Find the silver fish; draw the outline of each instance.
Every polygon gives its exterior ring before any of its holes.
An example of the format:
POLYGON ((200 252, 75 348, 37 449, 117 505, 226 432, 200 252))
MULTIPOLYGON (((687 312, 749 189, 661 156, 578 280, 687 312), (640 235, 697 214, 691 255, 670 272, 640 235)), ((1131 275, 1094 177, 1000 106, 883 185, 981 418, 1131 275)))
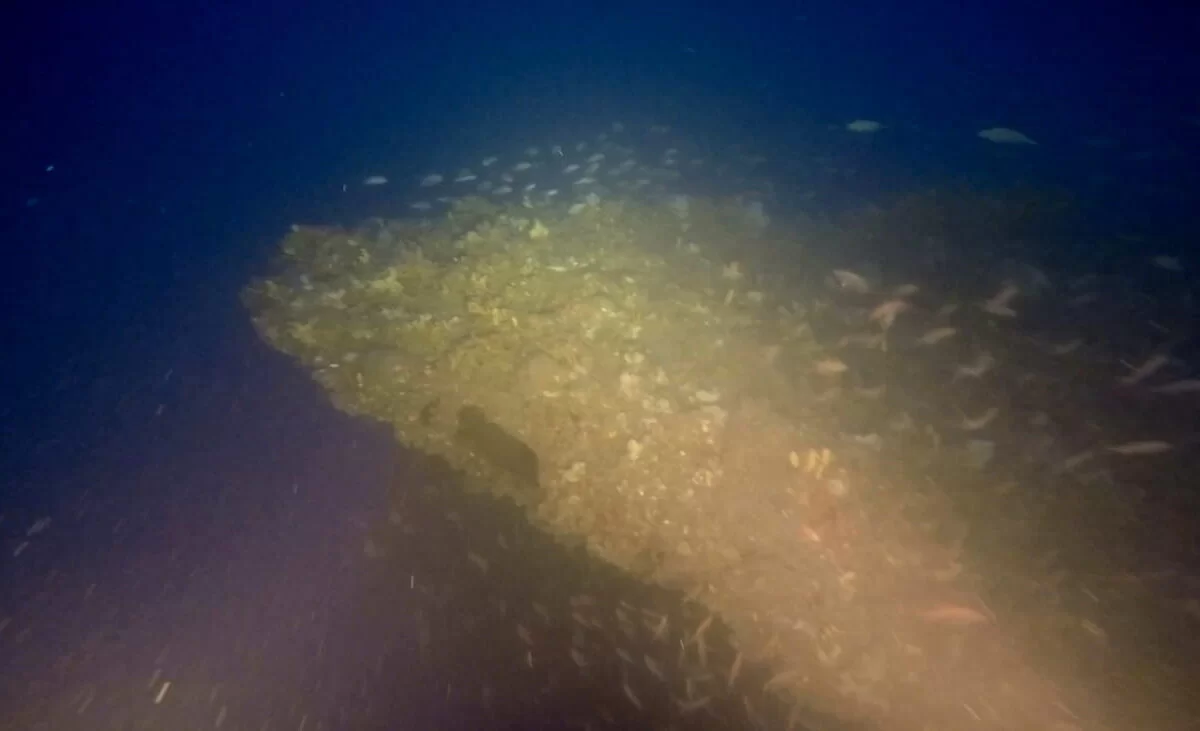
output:
POLYGON ((1106 451, 1125 456, 1131 456, 1154 455, 1161 454, 1172 450, 1174 446, 1167 442, 1158 440, 1148 440, 1144 441, 1137 441, 1106 447, 1106 451))
POLYGON ((871 288, 866 279, 857 273, 847 270, 833 270, 832 275, 837 287, 843 290, 858 294, 865 294, 870 292, 871 288))
POLYGON ((1011 301, 1020 293, 1020 289, 1015 285, 1011 283, 1006 283, 996 295, 981 304, 982 309, 991 314, 1004 317, 1015 317, 1016 313, 1010 306, 1011 301))
POLYGON ((1132 368, 1132 373, 1118 380, 1121 385, 1134 385, 1142 381, 1155 373, 1170 362, 1170 358, 1165 354, 1159 353, 1151 356, 1139 366, 1132 368))
POLYGON ((902 299, 893 299, 885 302, 879 305, 871 311, 868 320, 878 323, 883 330, 887 331, 894 322, 897 315, 909 309, 910 305, 902 299))
POLYGON ((1083 340, 1078 338, 1068 342, 1051 347, 1051 353, 1057 356, 1066 355, 1074 351, 1083 344, 1083 340))
POLYGON ((641 701, 634 693, 629 685, 627 680, 623 680, 622 687, 625 695, 638 710, 642 710, 643 706, 641 701))
POLYGON ((995 407, 991 407, 985 411, 982 415, 973 419, 968 417, 964 418, 960 428, 966 431, 977 431, 987 426, 999 414, 999 409, 995 407))
POLYGON ((930 330, 920 337, 917 342, 922 345, 933 345, 943 341, 957 334, 957 328, 951 327, 941 327, 930 330))
POLYGON ((961 377, 979 378, 986 374, 995 365, 995 360, 989 353, 981 353, 974 363, 970 365, 961 365, 956 368, 954 378, 957 379, 961 377))
POLYGON ((1165 255, 1154 256, 1151 260, 1152 264, 1157 267, 1164 270, 1178 273, 1184 271, 1184 267, 1178 257, 1165 255))
POLYGON ((1096 452, 1088 450, 1074 455, 1063 460, 1059 465, 1055 471, 1059 473, 1072 471, 1077 467, 1093 458, 1096 452))

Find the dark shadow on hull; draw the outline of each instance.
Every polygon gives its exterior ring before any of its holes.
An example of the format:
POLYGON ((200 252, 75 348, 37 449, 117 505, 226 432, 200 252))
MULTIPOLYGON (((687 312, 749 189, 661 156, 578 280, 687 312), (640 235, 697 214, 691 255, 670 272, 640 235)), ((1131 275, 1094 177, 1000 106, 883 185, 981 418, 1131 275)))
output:
POLYGON ((530 526, 521 508, 508 501, 465 490, 459 475, 440 459, 415 459, 403 466, 391 495, 391 516, 373 529, 371 543, 377 558, 366 613, 410 626, 411 644, 390 649, 380 672, 408 686, 396 699, 415 694, 438 707, 419 716, 399 700, 389 723, 425 728, 432 726, 489 729, 784 729, 818 729, 837 731, 853 728, 799 710, 764 688, 770 672, 747 661, 731 684, 728 674, 736 656, 728 630, 717 619, 706 631, 706 654, 700 659, 692 646, 681 652, 681 644, 710 615, 705 608, 676 592, 643 583, 590 556, 582 546, 568 547, 530 526))

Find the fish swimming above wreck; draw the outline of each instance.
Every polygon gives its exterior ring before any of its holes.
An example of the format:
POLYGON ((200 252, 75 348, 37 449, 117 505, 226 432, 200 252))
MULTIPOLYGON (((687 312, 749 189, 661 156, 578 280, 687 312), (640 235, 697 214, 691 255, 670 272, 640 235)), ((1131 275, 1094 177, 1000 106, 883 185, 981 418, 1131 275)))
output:
MULTIPOLYGON (((473 491, 517 504, 536 529, 639 581, 680 591, 696 608, 687 621, 634 618, 641 607, 618 607, 612 620, 594 615, 595 599, 574 601, 561 620, 583 636, 614 621, 618 634, 679 643, 676 654, 580 640, 543 647, 547 610, 510 628, 523 672, 537 673, 550 662, 587 676, 611 669, 610 690, 626 713, 647 714, 662 706, 697 715, 725 705, 734 689, 759 713, 764 706, 817 726, 829 718, 868 718, 881 728, 921 729, 934 717, 964 728, 978 721, 978 707, 1007 708, 997 676, 1032 700, 1045 727, 1077 725, 1091 703, 1062 703, 1055 669, 1012 651, 1021 622, 1007 616, 1032 586, 1057 585, 1054 540, 1117 546, 1137 509, 1120 496, 1181 484, 1196 455, 1193 364, 1187 275, 1136 256, 1140 270, 1077 271, 1037 259, 1054 244, 1029 222, 1058 202, 932 191, 835 219, 788 207, 758 154, 743 148, 691 145, 677 133, 623 127, 574 141, 548 139, 391 176, 440 195, 401 202, 371 227, 293 231, 283 242, 283 270, 248 287, 246 298, 262 337, 309 368, 341 409, 387 422, 405 447, 447 461, 473 491), (963 646, 983 659, 1010 658, 977 675, 959 673, 963 646), (1008 561, 1015 545, 1045 551, 1015 569, 1008 561), (1152 276, 1170 283, 1148 292, 1138 279, 1152 276)), ((464 559, 473 572, 496 582, 503 561, 472 545, 464 559)), ((1061 636, 1063 606, 1047 604, 1029 620, 1043 636, 1061 636)), ((1090 616, 1071 618, 1081 646, 1111 631, 1090 616)), ((1027 728, 1027 718, 997 713, 996 728, 1027 728)), ((985 141, 1031 145, 1006 132, 992 128, 985 141)))

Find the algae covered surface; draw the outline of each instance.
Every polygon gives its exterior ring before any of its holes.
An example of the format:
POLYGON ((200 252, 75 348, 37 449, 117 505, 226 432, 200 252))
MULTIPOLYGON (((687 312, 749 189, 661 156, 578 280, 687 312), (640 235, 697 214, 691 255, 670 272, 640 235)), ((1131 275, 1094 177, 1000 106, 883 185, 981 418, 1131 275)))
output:
MULTIPOLYGON (((839 226, 802 217, 761 229, 737 199, 693 199, 685 206, 598 200, 581 209, 501 207, 476 198, 461 199, 436 220, 371 220, 354 229, 294 225, 269 276, 247 286, 243 297, 261 337, 308 368, 339 410, 388 423, 403 447, 448 462, 472 492, 514 505, 532 526, 564 547, 581 548, 636 582, 679 591, 703 611, 662 639, 677 643, 682 676, 670 693, 679 712, 700 713, 719 696, 743 693, 746 676, 788 709, 786 726, 826 728, 830 718, 874 728, 1092 729, 1133 713, 1099 701, 1119 662, 1079 662, 1105 631, 1063 599, 1042 553, 1022 562, 1003 558, 1005 541, 1031 541, 1029 527, 1066 514, 1072 498, 1040 494, 1029 475, 1045 469, 1005 455, 1032 449, 1015 415, 1055 423, 1086 408, 1086 389, 1108 378, 1093 347, 1069 386, 1027 408, 1010 394, 1048 387, 1028 375, 1061 369, 1044 331, 1035 337, 991 320, 1015 299, 1002 290, 987 304, 950 307, 968 289, 1021 280, 1022 305, 1038 293, 1036 276, 985 261, 938 280, 949 254, 919 228, 946 225, 944 201, 931 196, 839 226), (900 230, 916 238, 905 258, 929 266, 919 286, 900 280, 884 288, 836 265, 900 230), (996 362, 1021 365, 1010 384, 977 385, 996 362), (730 650, 718 665, 705 640, 714 625, 728 633, 730 650), (1047 651, 1048 633, 1074 654, 1047 651)), ((1110 516, 1128 515, 1130 509, 1101 484, 1087 507, 1112 502, 1110 516)), ((1070 472, 1091 459, 1087 444, 1044 459, 1067 459, 1070 472)), ((996 208, 988 214, 1014 225, 1033 215, 1027 207, 996 208)), ((1076 541, 1087 548, 1103 536, 1081 534, 1076 541)))

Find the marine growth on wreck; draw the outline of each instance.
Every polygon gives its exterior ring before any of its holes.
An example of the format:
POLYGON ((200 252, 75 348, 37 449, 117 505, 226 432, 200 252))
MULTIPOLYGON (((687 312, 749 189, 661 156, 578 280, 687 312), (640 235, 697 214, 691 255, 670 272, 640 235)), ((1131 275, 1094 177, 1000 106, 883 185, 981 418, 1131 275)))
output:
MULTIPOLYGON (((733 199, 676 198, 657 203, 615 200, 533 210, 465 197, 434 220, 372 220, 355 229, 294 225, 270 274, 245 289, 244 298, 260 336, 310 370, 340 410, 388 423, 403 446, 445 460, 462 474, 469 488, 518 505, 532 524, 566 545, 577 546, 642 582, 680 590, 728 626, 738 649, 735 668, 722 668, 730 688, 744 661, 765 668, 765 691, 793 703, 795 723, 826 717, 886 720, 886 728, 957 728, 1020 699, 1020 714, 994 711, 994 728, 1020 728, 1032 718, 1074 729, 1068 694, 994 632, 995 614, 980 598, 982 579, 961 552, 967 530, 925 474, 991 491, 996 444, 976 433, 997 416, 982 409, 957 428, 920 424, 920 406, 891 399, 889 371, 909 348, 943 348, 945 372, 929 384, 970 384, 983 349, 966 339, 948 309, 928 302, 911 286, 883 290, 852 271, 838 270, 828 255, 873 241, 888 217, 868 216, 849 232, 815 220, 769 221, 761 209, 733 199), (854 433, 854 420, 889 424, 887 433, 854 433), (973 671, 971 658, 989 658, 991 673, 973 671), (1007 668, 1003 685, 995 683, 996 666, 1007 668)), ((936 202, 903 202, 893 216, 915 218, 936 202)), ((1026 347, 1002 331, 994 333, 1004 347, 1026 347)), ((988 317, 990 313, 969 307, 962 317, 988 317)))

